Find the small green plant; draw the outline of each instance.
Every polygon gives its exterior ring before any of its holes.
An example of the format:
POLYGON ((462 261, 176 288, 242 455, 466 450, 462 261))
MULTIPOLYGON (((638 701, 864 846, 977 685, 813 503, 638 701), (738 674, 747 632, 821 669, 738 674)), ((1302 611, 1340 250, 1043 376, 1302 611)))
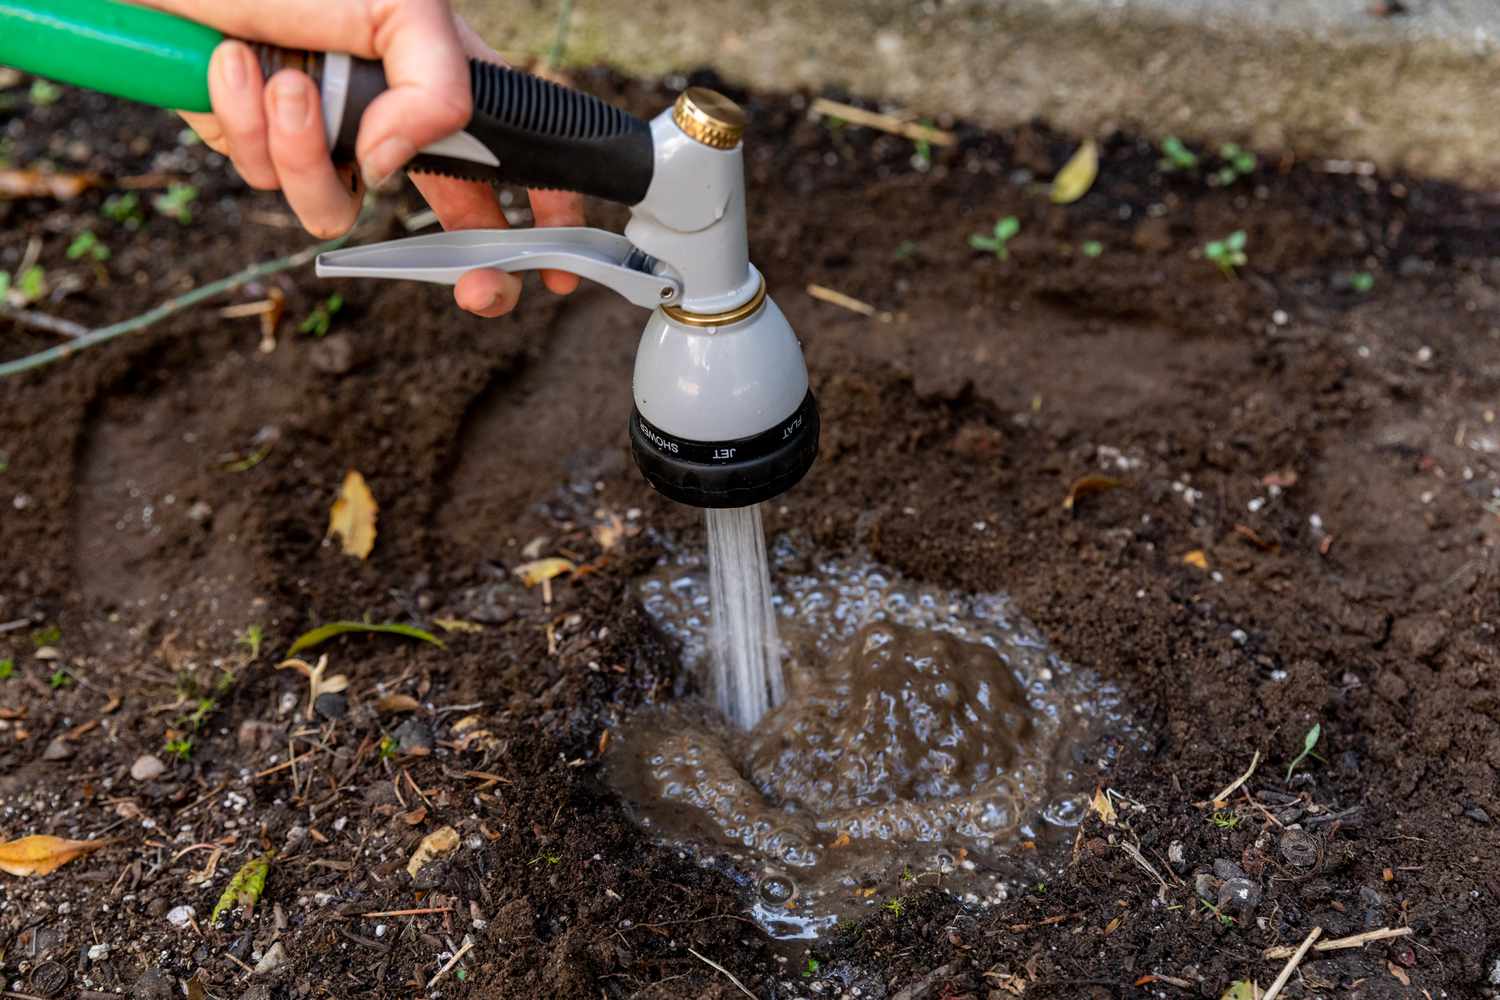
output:
POLYGON ((919 245, 915 242, 911 240, 903 240, 896 247, 893 255, 896 260, 901 261, 913 258, 917 253, 919 249, 919 245))
POLYGON ((1175 136, 1167 136, 1161 143, 1162 158, 1158 162, 1158 168, 1164 172, 1190 171, 1198 168, 1199 158, 1192 151, 1175 136))
POLYGON ((180 761, 186 761, 191 755, 193 748, 193 739, 188 736, 179 736, 168 739, 164 744, 164 752, 175 757, 180 761))
POLYGON ((969 237, 969 244, 973 249, 992 252, 1001 260, 1008 260, 1009 253, 1007 245, 1020 231, 1021 227, 1018 219, 1014 216, 1008 216, 999 220, 995 225, 992 235, 974 234, 969 237))
POLYGON ((46 293, 46 277, 44 268, 38 265, 31 265, 14 278, 4 272, 0 272, 0 303, 9 298, 12 304, 28 305, 41 299, 46 293))
POLYGON ((1349 287, 1358 294, 1366 294, 1373 290, 1375 283, 1375 278, 1370 272, 1362 271, 1352 274, 1349 278, 1349 287))
POLYGON ((341 294, 335 293, 316 305, 311 313, 304 318, 298 329, 300 333, 313 335, 320 338, 327 334, 331 326, 333 317, 340 311, 343 305, 343 300, 341 294))
MULTIPOLYGON (((928 170, 931 166, 932 159, 931 150, 931 143, 926 137, 913 139, 914 149, 914 154, 913 158, 914 164, 919 170, 928 170)), ((928 120, 924 120, 920 123, 926 128, 931 129, 933 124, 928 120)))
POLYGON ((69 260, 77 260, 85 258, 95 262, 105 262, 111 257, 111 250, 90 230, 86 230, 75 237, 66 250, 66 255, 69 260))
POLYGON ((562 859, 561 854, 557 853, 544 851, 528 863, 534 865, 540 862, 544 862, 549 865, 554 865, 559 864, 562 859))
POLYGON ((1236 267, 1244 266, 1249 262, 1245 250, 1248 239, 1244 230, 1237 230, 1222 240, 1212 241, 1205 246, 1203 251, 1205 258, 1212 262, 1228 277, 1236 277, 1236 267))
POLYGON ((55 646, 61 641, 62 635, 60 628, 55 625, 33 631, 31 637, 34 647, 39 648, 46 646, 55 646))
POLYGON ((398 746, 397 741, 392 737, 388 735, 382 737, 378 746, 378 752, 380 759, 388 761, 394 759, 397 755, 398 746))
POLYGON ((110 195, 103 204, 101 210, 105 216, 115 223, 131 230, 138 229, 144 220, 144 216, 139 197, 133 192, 110 195))
POLYGON ((32 84, 29 93, 29 99, 36 106, 49 106, 57 102, 62 97, 62 88, 44 79, 35 79, 32 84))
POLYGON ((210 697, 199 697, 196 702, 193 712, 188 715, 185 721, 195 732, 199 731, 207 720, 218 707, 217 701, 210 697))
POLYGON ((236 644, 247 648, 249 660, 257 660, 264 638, 263 628, 257 623, 247 626, 243 633, 236 637, 236 644))
POLYGON ((1241 818, 1236 814, 1226 811, 1216 811, 1210 818, 1212 823, 1216 828, 1230 830, 1237 828, 1241 822, 1241 818))
POLYGON ((1200 905, 1214 915, 1223 926, 1234 926, 1237 922, 1233 916, 1223 913, 1220 907, 1215 906, 1204 900, 1199 899, 1200 905))
POLYGON ((13 658, 6 658, 0 661, 0 680, 7 680, 14 674, 14 662, 13 658))
POLYGON ((1219 186, 1229 186, 1235 183, 1239 178, 1251 175, 1256 168, 1258 162, 1255 155, 1233 143, 1226 143, 1220 147, 1219 155, 1224 164, 1210 177, 1210 183, 1219 186))
POLYGON ((1047 883, 1043 882, 1037 882, 1034 886, 1034 891, 1039 895, 1044 895, 1047 890, 1047 883))
POLYGON ((1302 751, 1291 761, 1287 771, 1286 780, 1290 781, 1295 770, 1306 758, 1310 756, 1322 762, 1322 757, 1315 753, 1315 749, 1321 737, 1321 723, 1316 723, 1305 733, 1302 751))
POLYGON ((899 918, 904 914, 906 906, 904 899, 900 897, 895 897, 887 900, 882 904, 882 908, 899 918))
POLYGON ((72 677, 68 675, 65 670, 59 668, 50 675, 48 682, 52 689, 58 690, 72 686, 74 682, 72 677))
POLYGON ((1084 256, 1091 259, 1100 257, 1104 250, 1103 244, 1098 241, 1090 240, 1082 243, 1080 249, 1084 256))
POLYGON ((152 198, 152 206, 158 213, 173 219, 184 225, 189 224, 193 219, 191 206, 196 201, 199 192, 195 186, 174 181, 165 192, 152 198))
POLYGON ((809 955, 806 960, 801 974, 802 978, 810 978, 816 974, 820 967, 820 963, 814 958, 809 955))
MULTIPOLYGON (((7 471, 9 467, 9 459, 7 454, 0 452, 0 473, 3 473, 7 471)), ((3 298, 3 293, 0 293, 0 298, 3 298)))

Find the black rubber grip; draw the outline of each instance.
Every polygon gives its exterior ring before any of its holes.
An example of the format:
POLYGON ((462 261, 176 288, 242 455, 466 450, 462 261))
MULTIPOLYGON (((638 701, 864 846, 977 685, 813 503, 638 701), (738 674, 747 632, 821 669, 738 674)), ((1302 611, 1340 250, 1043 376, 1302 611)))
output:
MULTIPOLYGON (((654 167, 654 151, 649 124, 597 98, 518 71, 479 60, 469 60, 474 113, 466 130, 496 157, 498 167, 467 158, 419 154, 408 166, 409 170, 544 188, 574 191, 630 205, 640 203, 650 185, 654 167)), ((373 100, 387 88, 383 68, 379 62, 355 59, 334 157, 351 160, 360 117, 373 100)))

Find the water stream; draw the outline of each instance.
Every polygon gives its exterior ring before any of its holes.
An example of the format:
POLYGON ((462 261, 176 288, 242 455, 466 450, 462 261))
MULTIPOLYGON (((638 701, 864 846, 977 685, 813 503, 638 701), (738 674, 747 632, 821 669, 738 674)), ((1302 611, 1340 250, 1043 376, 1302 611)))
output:
POLYGON ((711 648, 711 684, 718 707, 725 717, 743 731, 753 728, 769 710, 784 701, 785 691, 776 618, 773 608, 769 570, 760 505, 750 507, 706 510, 710 591, 713 620, 711 648))

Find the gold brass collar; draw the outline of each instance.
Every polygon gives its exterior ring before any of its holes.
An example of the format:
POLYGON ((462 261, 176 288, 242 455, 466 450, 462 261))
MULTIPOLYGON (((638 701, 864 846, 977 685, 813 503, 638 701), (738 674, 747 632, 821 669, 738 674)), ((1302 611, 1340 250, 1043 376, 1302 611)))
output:
POLYGON ((673 109, 673 121, 683 132, 696 141, 712 148, 727 150, 736 147, 740 142, 746 127, 747 119, 744 111, 736 102, 713 90, 701 87, 690 87, 679 95, 673 109))
POLYGON ((726 326, 749 318, 762 308, 766 299, 766 285, 762 278, 754 295, 744 303, 731 309, 717 313, 695 313, 687 311, 679 306, 661 306, 663 313, 674 322, 691 327, 709 327, 726 326))

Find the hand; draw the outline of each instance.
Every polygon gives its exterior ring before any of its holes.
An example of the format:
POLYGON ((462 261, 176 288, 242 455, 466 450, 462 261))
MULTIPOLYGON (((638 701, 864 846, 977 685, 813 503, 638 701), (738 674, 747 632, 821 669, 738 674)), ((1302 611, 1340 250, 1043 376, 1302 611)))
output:
MULTIPOLYGON (((213 26, 231 36, 296 48, 342 52, 383 61, 390 89, 371 103, 360 124, 355 150, 365 182, 374 186, 396 172, 423 146, 465 126, 472 111, 466 55, 498 61, 500 57, 451 14, 444 0, 141 0, 151 6, 213 26)), ((349 230, 357 216, 362 197, 351 176, 342 176, 330 160, 317 90, 310 78, 295 70, 280 70, 266 83, 251 49, 241 41, 226 40, 217 47, 210 62, 209 85, 213 114, 183 114, 209 147, 229 157, 250 187, 282 190, 296 216, 313 235, 328 237, 349 230)), ((489 185, 430 176, 412 178, 446 229, 505 228, 508 222, 489 185)), ((522 288, 519 276, 488 269, 466 273, 454 289, 459 306, 483 316, 498 316, 514 308, 522 288)), ((548 190, 530 192, 537 225, 580 225, 584 219, 580 197, 548 190)), ((576 288, 579 278, 565 272, 542 272, 546 286, 560 295, 576 288)))

